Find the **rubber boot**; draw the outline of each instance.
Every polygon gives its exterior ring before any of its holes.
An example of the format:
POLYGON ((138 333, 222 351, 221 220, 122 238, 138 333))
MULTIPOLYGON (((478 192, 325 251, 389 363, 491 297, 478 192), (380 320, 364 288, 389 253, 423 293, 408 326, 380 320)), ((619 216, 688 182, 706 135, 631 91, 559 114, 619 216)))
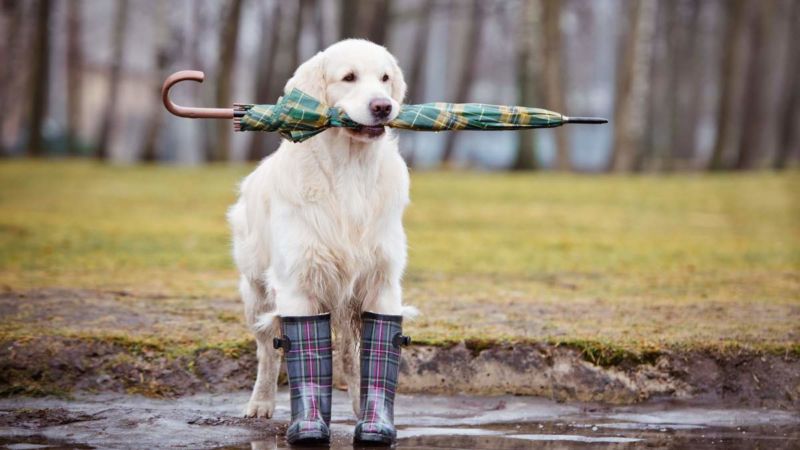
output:
POLYGON ((274 347, 283 349, 290 389, 291 407, 291 422, 287 431, 287 441, 291 444, 322 444, 330 442, 330 428, 332 385, 332 359, 330 313, 312 316, 281 317, 282 338, 275 338, 274 347))
POLYGON ((394 424, 394 401, 399 371, 400 357, 400 346, 410 344, 410 338, 402 335, 402 316, 385 315, 367 312, 362 314, 361 367, 360 407, 361 415, 354 430, 354 442, 363 445, 390 445, 396 440, 396 430, 394 424))

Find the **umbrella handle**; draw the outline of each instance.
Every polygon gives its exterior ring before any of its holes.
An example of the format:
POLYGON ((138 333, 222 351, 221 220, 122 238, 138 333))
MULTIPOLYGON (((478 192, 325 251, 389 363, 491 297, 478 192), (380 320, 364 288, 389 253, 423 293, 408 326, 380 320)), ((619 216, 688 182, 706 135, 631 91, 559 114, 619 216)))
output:
POLYGON ((189 80, 196 81, 202 83, 204 79, 204 72, 195 70, 182 70, 174 73, 167 78, 162 87, 162 100, 167 110, 176 116, 188 118, 209 118, 234 119, 234 108, 215 108, 187 107, 178 105, 172 102, 169 97, 169 90, 176 84, 182 81, 189 80))

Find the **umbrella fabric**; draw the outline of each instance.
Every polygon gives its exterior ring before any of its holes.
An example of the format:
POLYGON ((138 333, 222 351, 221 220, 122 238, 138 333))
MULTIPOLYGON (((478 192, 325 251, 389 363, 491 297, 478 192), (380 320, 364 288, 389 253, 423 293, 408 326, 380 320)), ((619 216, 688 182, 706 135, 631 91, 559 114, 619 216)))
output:
MULTIPOLYGON (((565 123, 565 118, 561 114, 543 109, 513 106, 477 104, 428 103, 415 105, 403 105, 397 118, 387 123, 388 127, 419 131, 474 130, 510 130, 557 127, 565 123)), ((331 127, 342 127, 357 128, 361 125, 349 118, 341 108, 331 107, 297 89, 293 89, 274 105, 236 105, 245 114, 235 118, 236 129, 242 131, 277 131, 284 137, 294 142, 301 142, 331 127)))

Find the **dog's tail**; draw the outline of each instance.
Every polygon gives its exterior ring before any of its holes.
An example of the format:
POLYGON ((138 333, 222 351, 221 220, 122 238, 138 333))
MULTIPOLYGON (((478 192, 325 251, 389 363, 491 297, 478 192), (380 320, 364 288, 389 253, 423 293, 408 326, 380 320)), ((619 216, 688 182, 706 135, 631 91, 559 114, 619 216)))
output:
POLYGON ((416 307, 412 306, 402 306, 401 313, 401 314, 405 319, 410 320, 414 320, 418 315, 419 317, 420 312, 416 307))
POLYGON ((272 312, 263 314, 257 317, 257 319, 251 328, 257 333, 266 333, 280 315, 275 311, 272 312))

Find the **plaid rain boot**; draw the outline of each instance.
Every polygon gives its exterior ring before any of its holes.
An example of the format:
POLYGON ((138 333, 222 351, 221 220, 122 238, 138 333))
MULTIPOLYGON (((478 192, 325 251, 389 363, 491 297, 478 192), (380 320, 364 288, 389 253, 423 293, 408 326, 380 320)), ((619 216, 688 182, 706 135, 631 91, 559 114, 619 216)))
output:
POLYGON ((329 425, 331 414, 332 374, 332 358, 330 313, 312 316, 281 317, 282 338, 275 338, 274 347, 283 349, 290 389, 292 420, 287 431, 287 441, 291 444, 304 444, 327 443, 330 439, 329 425))
POLYGON ((402 316, 386 315, 366 312, 361 315, 363 323, 360 360, 361 364, 361 385, 360 394, 361 416, 355 427, 354 442, 358 444, 390 445, 395 441, 396 431, 393 421, 394 400, 399 371, 401 345, 409 345, 410 338, 402 335, 402 316))

